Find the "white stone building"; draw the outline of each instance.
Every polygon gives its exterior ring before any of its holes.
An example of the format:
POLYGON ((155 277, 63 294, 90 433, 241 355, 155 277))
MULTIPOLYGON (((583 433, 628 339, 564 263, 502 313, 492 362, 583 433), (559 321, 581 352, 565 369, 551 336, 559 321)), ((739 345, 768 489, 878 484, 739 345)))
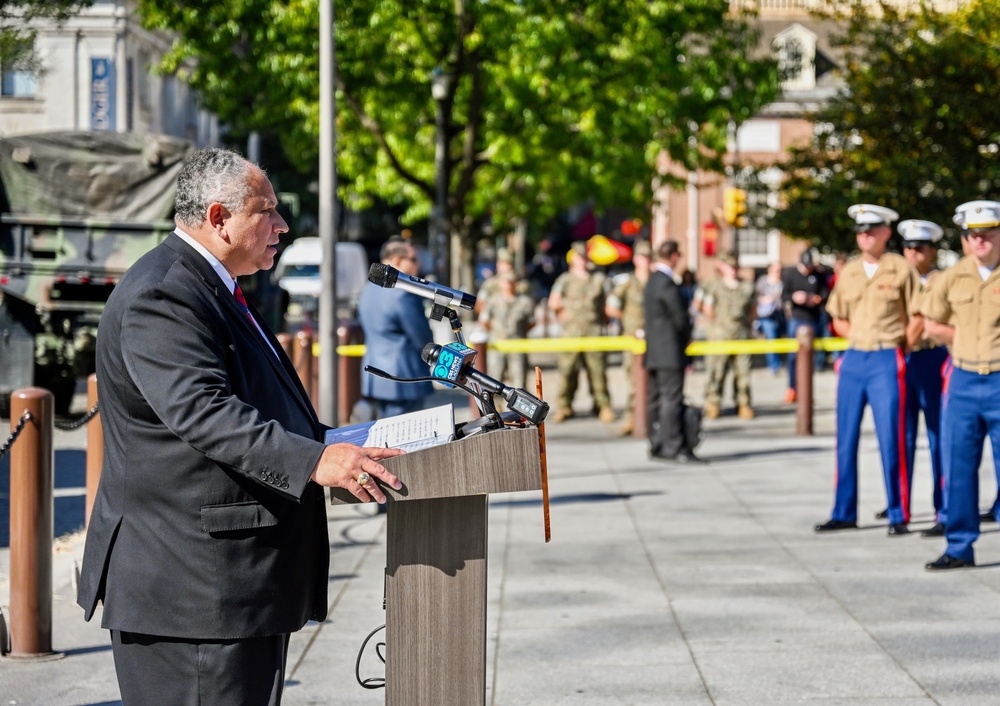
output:
POLYGON ((187 138, 199 146, 217 144, 219 127, 216 118, 199 107, 197 96, 184 82, 174 77, 155 74, 152 69, 171 45, 171 39, 165 35, 144 30, 134 15, 135 2, 128 0, 95 0, 92 6, 59 27, 53 22, 39 23, 35 48, 39 61, 38 71, 2 71, 0 78, 0 136, 64 130, 105 130, 142 133, 153 132, 187 138))

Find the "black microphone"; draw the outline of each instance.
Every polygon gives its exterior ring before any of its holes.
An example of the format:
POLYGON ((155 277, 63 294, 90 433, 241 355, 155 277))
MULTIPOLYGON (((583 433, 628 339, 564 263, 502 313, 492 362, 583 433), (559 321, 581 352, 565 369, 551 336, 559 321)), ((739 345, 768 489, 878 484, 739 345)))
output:
POLYGON ((439 380, 449 383, 471 380, 479 384, 481 388, 492 394, 504 394, 508 387, 475 368, 474 364, 477 354, 474 349, 459 343, 450 343, 444 346, 431 342, 424 346, 421 355, 422 359, 431 367, 432 376, 439 380))
POLYGON ((368 277, 369 281, 383 288, 398 288, 403 290, 431 300, 438 304, 449 307, 455 306, 469 310, 473 310, 476 303, 476 297, 467 293, 457 290, 413 276, 402 273, 395 268, 383 263, 373 263, 370 268, 368 277))
POLYGON ((450 343, 444 346, 431 342, 424 346, 420 357, 431 367, 432 377, 448 384, 455 384, 468 381, 476 382, 485 392, 502 395, 510 409, 518 413, 530 422, 537 425, 543 421, 549 410, 549 404, 521 389, 509 387, 473 367, 477 351, 460 343, 450 343))

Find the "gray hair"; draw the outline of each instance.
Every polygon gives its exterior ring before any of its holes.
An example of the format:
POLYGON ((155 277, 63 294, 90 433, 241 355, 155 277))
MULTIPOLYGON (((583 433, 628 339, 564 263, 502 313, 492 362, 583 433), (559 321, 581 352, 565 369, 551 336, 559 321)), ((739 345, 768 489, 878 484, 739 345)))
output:
POLYGON ((194 227, 201 225, 207 216, 207 209, 211 203, 218 202, 234 213, 242 213, 252 193, 251 178, 257 167, 234 151, 212 147, 197 150, 185 163, 178 175, 175 198, 175 218, 178 224, 194 227))

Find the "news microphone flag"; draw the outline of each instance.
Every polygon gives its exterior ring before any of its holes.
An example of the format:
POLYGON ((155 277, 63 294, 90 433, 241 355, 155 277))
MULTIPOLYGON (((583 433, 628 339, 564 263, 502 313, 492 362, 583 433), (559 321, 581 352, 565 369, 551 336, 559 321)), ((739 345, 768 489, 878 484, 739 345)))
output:
POLYGON ((457 342, 448 343, 444 347, 432 342, 425 345, 421 358, 431 366, 431 377, 447 382, 456 382, 465 376, 465 368, 473 366, 477 355, 475 349, 457 342))

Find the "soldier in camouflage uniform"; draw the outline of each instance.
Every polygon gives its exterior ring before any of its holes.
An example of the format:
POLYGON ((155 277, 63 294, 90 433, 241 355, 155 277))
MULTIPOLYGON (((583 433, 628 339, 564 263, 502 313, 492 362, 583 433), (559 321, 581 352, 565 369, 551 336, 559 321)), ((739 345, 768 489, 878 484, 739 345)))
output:
MULTIPOLYGON (((525 338, 534 323, 534 302, 528 295, 517 292, 518 278, 511 272, 505 272, 494 277, 498 285, 495 292, 484 301, 479 321, 488 332, 488 342, 493 343, 504 340, 525 338)), ((489 348, 487 355, 487 373, 511 387, 526 388, 527 355, 523 353, 503 353, 489 348)))
POLYGON ((500 289, 500 279, 502 275, 513 274, 516 278, 516 294, 529 294, 530 289, 528 283, 520 278, 515 270, 513 253, 507 248, 497 248, 495 273, 485 279, 478 290, 475 310, 476 316, 481 315, 486 302, 497 295, 500 289))
MULTIPOLYGON (((549 299, 549 307, 556 315, 562 327, 563 337, 601 336, 604 319, 606 277, 602 273, 591 273, 585 243, 573 243, 569 256, 569 271, 561 275, 554 284, 549 299)), ((580 369, 585 366, 587 371, 594 403, 601 421, 613 422, 615 418, 607 389, 604 353, 599 351, 559 353, 557 360, 560 382, 556 411, 551 421, 560 422, 573 417, 572 404, 577 388, 580 369)))
MULTIPOLYGON (((651 248, 647 241, 637 241, 633 250, 633 260, 634 271, 626 280, 615 287, 608 299, 606 310, 607 316, 621 320, 623 336, 634 336, 644 328, 643 295, 650 271, 650 262, 651 248)), ((634 354, 629 351, 623 351, 622 367, 626 378, 627 394, 621 436, 629 436, 633 430, 633 415, 634 389, 633 370, 634 354)))
MULTIPOLYGON (((751 326, 751 310, 755 302, 755 291, 753 283, 740 280, 737 275, 737 263, 735 257, 728 253, 723 253, 715 261, 720 275, 708 283, 695 299, 695 306, 703 315, 707 323, 706 332, 708 340, 744 340, 750 338, 751 326)), ((751 358, 749 354, 707 356, 708 377, 705 396, 705 418, 714 419, 720 416, 723 387, 728 369, 732 364, 738 417, 751 420, 755 415, 751 406, 750 385, 751 358)))

